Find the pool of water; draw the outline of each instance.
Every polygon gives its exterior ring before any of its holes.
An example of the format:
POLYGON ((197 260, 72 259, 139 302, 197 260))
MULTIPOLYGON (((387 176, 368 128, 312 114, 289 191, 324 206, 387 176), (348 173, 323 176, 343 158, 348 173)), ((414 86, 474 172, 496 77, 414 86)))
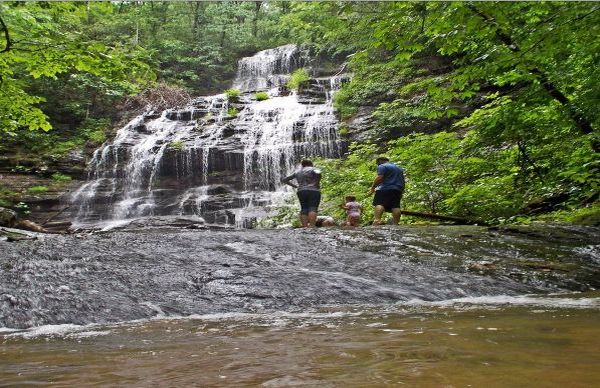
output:
POLYGON ((410 304, 382 307, 351 307, 299 313, 239 314, 219 314, 181 318, 161 318, 108 325, 57 325, 0 333, 0 380, 4 385, 103 386, 259 386, 272 387, 295 386, 438 386, 451 387, 484 386, 587 387, 596 386, 600 380, 600 338, 598 334, 600 319, 600 298, 596 295, 578 297, 510 298, 435 304, 410 304))

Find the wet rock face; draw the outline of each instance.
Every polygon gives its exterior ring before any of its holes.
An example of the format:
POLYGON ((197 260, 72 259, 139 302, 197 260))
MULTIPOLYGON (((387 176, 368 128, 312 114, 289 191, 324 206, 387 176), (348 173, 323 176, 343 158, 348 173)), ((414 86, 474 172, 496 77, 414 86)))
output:
POLYGON ((364 305, 386 305, 409 300, 442 301, 458 298, 486 296, 512 296, 533 293, 552 293, 564 291, 588 291, 600 287, 600 249, 597 239, 599 228, 567 227, 524 227, 517 230, 491 230, 480 227, 392 227, 344 229, 324 228, 313 230, 202 230, 203 224, 194 218, 174 216, 153 221, 135 222, 124 230, 90 234, 64 235, 39 235, 35 241, 0 242, 0 327, 22 328, 47 324, 80 324, 112 322, 153 317, 160 312, 168 316, 241 312, 306 311, 333 306, 364 305), (162 226, 148 228, 150 222, 162 226))
POLYGON ((302 54, 295 46, 290 45, 261 52, 240 61, 240 69, 233 85, 242 91, 233 103, 225 94, 195 98, 188 106, 169 109, 158 115, 154 111, 141 115, 119 130, 115 139, 96 151, 90 164, 88 182, 73 194, 70 215, 78 225, 84 227, 142 217, 173 215, 193 215, 203 218, 207 223, 232 224, 242 227, 251 226, 257 219, 267 215, 275 201, 286 194, 280 180, 291 172, 302 158, 314 156, 337 157, 342 154, 345 145, 338 135, 338 122, 332 106, 331 93, 343 82, 337 77, 317 78, 303 94, 280 93, 289 73, 303 63, 302 54), (268 100, 257 101, 254 90, 268 88, 268 100))
POLYGON ((12 227, 16 224, 17 220, 17 213, 12 210, 1 207, 0 208, 0 226, 11 227, 12 227))

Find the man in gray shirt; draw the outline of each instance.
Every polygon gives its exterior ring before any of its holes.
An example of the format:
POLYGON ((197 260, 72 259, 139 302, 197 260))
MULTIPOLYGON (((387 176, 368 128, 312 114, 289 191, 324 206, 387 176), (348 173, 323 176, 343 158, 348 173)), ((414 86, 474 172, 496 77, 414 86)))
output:
POLYGON ((321 171, 314 167, 311 160, 306 159, 301 162, 301 168, 289 176, 282 179, 282 183, 289 185, 297 189, 297 195, 300 201, 301 208, 300 215, 300 220, 303 227, 315 227, 321 196, 320 189, 321 171), (297 185, 291 182, 295 178, 297 185))

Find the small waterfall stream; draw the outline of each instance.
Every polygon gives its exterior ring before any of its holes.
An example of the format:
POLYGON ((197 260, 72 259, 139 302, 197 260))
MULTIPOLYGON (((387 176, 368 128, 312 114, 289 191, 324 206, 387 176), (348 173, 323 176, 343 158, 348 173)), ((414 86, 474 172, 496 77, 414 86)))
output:
POLYGON ((284 92, 282 88, 291 72, 307 63, 306 55, 293 44, 263 51, 239 61, 239 70, 232 86, 242 92, 237 101, 229 101, 225 94, 197 98, 188 106, 159 112, 149 111, 135 118, 118 131, 116 138, 96 151, 90 164, 88 181, 72 195, 74 227, 104 227, 143 217, 177 215, 191 216, 207 223, 251 227, 256 220, 268 215, 273 205, 291 192, 280 185, 280 178, 291 171, 303 156, 340 157, 343 144, 338 135, 338 124, 332 104, 332 92, 340 86, 342 77, 326 77, 315 80, 319 95, 315 96, 314 90, 307 96, 284 92), (256 101, 255 91, 267 91, 270 97, 267 101, 256 101))

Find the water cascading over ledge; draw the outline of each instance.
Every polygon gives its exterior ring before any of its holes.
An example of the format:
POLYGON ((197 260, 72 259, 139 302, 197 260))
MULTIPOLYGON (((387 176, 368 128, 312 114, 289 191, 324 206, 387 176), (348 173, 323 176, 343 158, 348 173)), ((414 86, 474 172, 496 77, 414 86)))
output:
POLYGON ((137 117, 118 131, 116 138, 96 151, 89 165, 88 181, 72 195, 74 227, 104 227, 146 217, 176 215, 197 217, 209 224, 233 225, 239 227, 251 227, 257 219, 265 217, 282 198, 290 195, 290 190, 281 186, 280 179, 294 169, 301 158, 307 156, 340 157, 343 144, 338 135, 338 124, 332 105, 332 93, 340 84, 341 77, 323 77, 315 79, 309 95, 287 94, 282 89, 291 72, 307 63, 306 55, 293 44, 259 52, 240 61, 238 73, 233 86, 242 92, 237 102, 230 102, 224 94, 196 98, 189 106, 157 112, 149 111, 137 117), (255 91, 268 91, 270 99, 256 102, 255 91), (232 107, 239 111, 237 115, 230 115, 232 107))

